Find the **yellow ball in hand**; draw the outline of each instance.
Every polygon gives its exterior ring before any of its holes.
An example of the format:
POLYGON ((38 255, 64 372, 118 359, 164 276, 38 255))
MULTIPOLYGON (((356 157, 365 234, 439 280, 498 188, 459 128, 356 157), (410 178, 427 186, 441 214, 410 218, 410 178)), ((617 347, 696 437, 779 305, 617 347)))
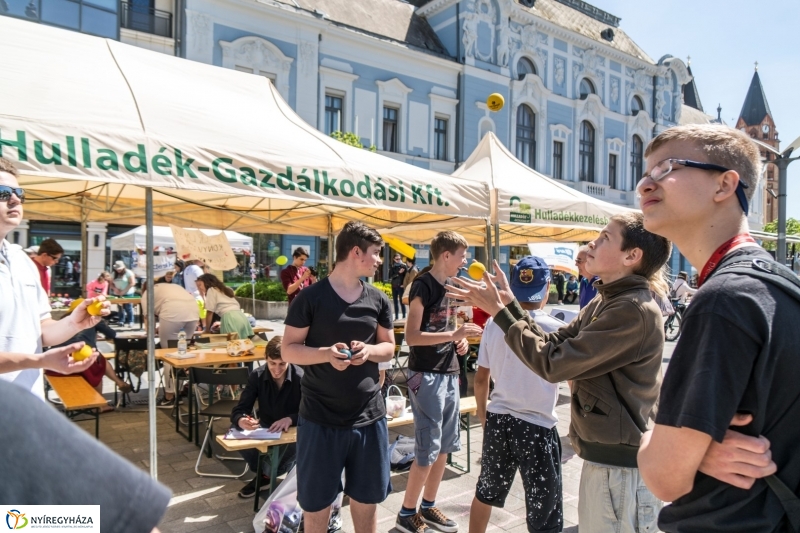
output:
POLYGON ((89 315, 94 316, 101 316, 102 314, 103 306, 101 301, 97 301, 87 306, 87 311, 89 315))
POLYGON ((486 270, 485 266, 481 262, 475 261, 468 267, 468 274, 472 279, 477 280, 481 280, 486 270))
POLYGON ((492 93, 487 99, 486 103, 489 110, 493 112, 496 112, 502 109, 504 105, 504 97, 499 93, 492 93))
POLYGON ((81 349, 72 353, 72 356, 75 361, 82 361, 92 356, 93 351, 92 347, 88 345, 84 345, 81 349))

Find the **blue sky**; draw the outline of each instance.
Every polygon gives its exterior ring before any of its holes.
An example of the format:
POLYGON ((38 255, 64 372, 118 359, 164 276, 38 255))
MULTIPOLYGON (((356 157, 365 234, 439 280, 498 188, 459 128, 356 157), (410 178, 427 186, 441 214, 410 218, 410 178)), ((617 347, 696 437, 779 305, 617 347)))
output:
MULTIPOLYGON (((622 18, 620 26, 655 61, 667 53, 685 60, 691 55, 691 64, 705 112, 716 117, 716 106, 721 103, 723 120, 731 126, 735 125, 753 74, 755 60, 759 65, 759 73, 783 148, 800 136, 800 1, 796 0, 587 0, 592 4, 622 18)), ((787 216, 800 219, 800 161, 789 165, 787 216)))

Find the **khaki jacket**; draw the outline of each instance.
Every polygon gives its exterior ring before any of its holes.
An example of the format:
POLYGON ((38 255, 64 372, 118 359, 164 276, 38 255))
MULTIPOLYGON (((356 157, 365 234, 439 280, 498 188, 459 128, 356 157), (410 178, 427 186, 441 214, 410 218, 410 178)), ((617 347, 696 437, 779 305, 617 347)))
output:
POLYGON ((640 276, 629 276, 608 284, 597 282, 598 294, 571 323, 552 333, 545 333, 514 300, 494 318, 496 324, 504 330, 506 342, 522 362, 543 378, 553 383, 572 379, 570 439, 578 455, 584 459, 613 466, 637 467, 636 458, 641 436, 654 419, 662 378, 661 366, 664 341, 663 323, 659 307, 651 297, 648 281, 640 276))

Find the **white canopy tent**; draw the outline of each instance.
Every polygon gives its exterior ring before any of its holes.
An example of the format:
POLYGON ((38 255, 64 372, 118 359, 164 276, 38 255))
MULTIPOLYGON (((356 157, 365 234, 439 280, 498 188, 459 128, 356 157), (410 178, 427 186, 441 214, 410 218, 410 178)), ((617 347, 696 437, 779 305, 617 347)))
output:
MULTIPOLYGON (((146 246, 147 230, 146 226, 140 226, 126 232, 111 238, 111 249, 124 251, 145 250, 146 246)), ((224 231, 225 234, 234 252, 239 253, 252 251, 253 243, 253 238, 234 231, 224 231)), ((157 226, 153 226, 153 248, 175 248, 175 241, 170 227, 157 226)), ((214 230, 200 229, 205 234, 211 236, 219 234, 221 230, 214 230)))
MULTIPOLYGON (((627 207, 606 202, 585 194, 535 171, 520 161, 491 132, 486 134, 466 162, 451 175, 466 182, 485 183, 492 192, 491 220, 495 228, 495 245, 525 245, 532 242, 573 242, 592 240, 612 215, 633 210, 627 207)), ((406 225, 388 231, 400 237, 413 241, 423 240, 432 230, 420 225, 406 225)), ((458 219, 445 223, 451 227, 471 227, 477 235, 483 232, 484 228, 467 219, 458 219)))
POLYGON ((0 19, 0 42, 5 82, 0 89, 0 148, 4 157, 11 159, 22 173, 22 184, 28 192, 27 215, 37 219, 111 221, 118 223, 142 223, 145 186, 154 188, 154 219, 158 224, 321 236, 337 231, 349 220, 361 220, 379 229, 409 222, 434 224, 462 216, 482 218, 488 216, 488 201, 483 185, 463 182, 338 142, 303 122, 281 98, 268 79, 160 54, 112 41, 5 17, 0 19))
MULTIPOLYGON (((460 217, 485 218, 490 213, 485 185, 464 182, 343 144, 316 131, 293 112, 266 78, 163 55, 113 41, 0 16, 0 49, 5 83, 0 84, 0 155, 11 160, 20 171, 20 185, 26 189, 25 216, 36 219, 111 222, 122 224, 154 223, 260 232, 305 234, 331 237, 349 220, 360 220, 381 229, 409 222, 435 225, 460 217)), ((155 389, 150 389, 150 473, 156 478, 155 389)), ((149 380, 154 383, 154 315, 152 299, 148 301, 149 380)), ((152 232, 147 232, 148 284, 152 284, 152 232)))

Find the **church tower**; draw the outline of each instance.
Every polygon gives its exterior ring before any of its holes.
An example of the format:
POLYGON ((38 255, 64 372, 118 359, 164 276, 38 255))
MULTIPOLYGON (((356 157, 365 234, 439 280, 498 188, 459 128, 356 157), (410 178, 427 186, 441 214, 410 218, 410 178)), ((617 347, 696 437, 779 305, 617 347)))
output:
MULTIPOLYGON (((736 127, 751 137, 771 146, 778 151, 780 142, 776 128, 758 72, 758 63, 756 63, 755 71, 742 108, 736 127)), ((765 187, 764 223, 768 223, 778 218, 778 199, 772 196, 771 191, 777 194, 778 186, 778 169, 773 165, 768 165, 762 186, 765 187)), ((773 153, 761 149, 762 159, 771 160, 775 158, 773 153)))

